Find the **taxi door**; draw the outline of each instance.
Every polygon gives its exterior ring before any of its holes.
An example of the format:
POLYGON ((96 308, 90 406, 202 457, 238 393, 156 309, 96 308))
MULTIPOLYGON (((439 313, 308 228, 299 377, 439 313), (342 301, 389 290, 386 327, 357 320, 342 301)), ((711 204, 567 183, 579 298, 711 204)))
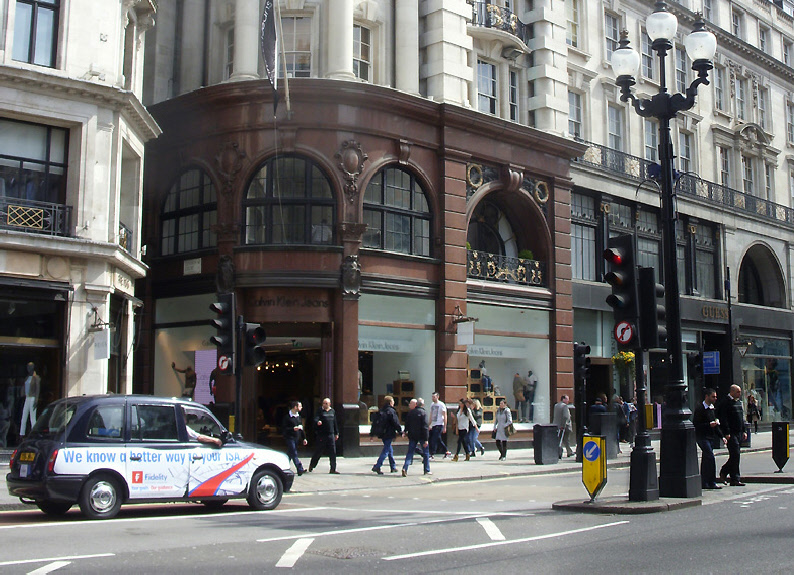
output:
POLYGON ((131 403, 130 408, 130 440, 127 446, 126 479, 129 489, 131 499, 181 498, 186 495, 189 472, 189 459, 188 446, 180 441, 177 429, 176 409, 174 405, 165 404, 131 403))

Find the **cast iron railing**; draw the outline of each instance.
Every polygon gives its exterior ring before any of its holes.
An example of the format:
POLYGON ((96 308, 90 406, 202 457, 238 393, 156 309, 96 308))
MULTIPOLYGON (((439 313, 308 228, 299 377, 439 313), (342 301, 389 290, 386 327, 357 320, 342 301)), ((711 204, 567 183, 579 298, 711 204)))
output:
POLYGON ((477 250, 467 250, 467 274, 469 278, 523 285, 540 286, 546 287, 544 263, 534 260, 516 258, 492 254, 477 250))
POLYGON ((518 17, 511 11, 507 9, 483 0, 472 0, 473 14, 472 24, 485 27, 501 30, 509 33, 519 38, 522 42, 527 43, 528 39, 528 27, 518 19, 518 17))
POLYGON ((30 200, 25 200, 0 196, 0 228, 5 229, 57 236, 68 236, 71 228, 71 206, 30 200))

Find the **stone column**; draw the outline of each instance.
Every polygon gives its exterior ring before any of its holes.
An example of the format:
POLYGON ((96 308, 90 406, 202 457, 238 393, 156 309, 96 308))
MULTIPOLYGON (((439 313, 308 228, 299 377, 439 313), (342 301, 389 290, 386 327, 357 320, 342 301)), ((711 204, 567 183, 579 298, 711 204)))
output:
POLYGON ((258 79, 259 41, 259 29, 261 18, 259 11, 259 2, 248 0, 236 0, 235 6, 234 51, 233 72, 230 78, 231 81, 258 79))
POLYGON ((353 36, 354 4, 353 0, 336 0, 328 9, 329 14, 326 37, 328 39, 326 43, 328 58, 328 72, 326 77, 332 79, 349 80, 356 79, 353 70, 353 36))
POLYGON ((396 44, 395 63, 396 89, 412 94, 419 94, 419 0, 396 0, 395 33, 396 44))
POLYGON ((536 128, 556 134, 565 134, 567 130, 568 98, 567 91, 568 76, 567 67, 566 20, 563 3, 558 3, 560 8, 555 10, 552 6, 551 0, 536 0, 534 10, 527 15, 528 19, 534 30, 534 38, 528 43, 532 53, 533 66, 529 69, 528 76, 529 81, 534 83, 534 95, 529 101, 529 110, 534 113, 536 128))

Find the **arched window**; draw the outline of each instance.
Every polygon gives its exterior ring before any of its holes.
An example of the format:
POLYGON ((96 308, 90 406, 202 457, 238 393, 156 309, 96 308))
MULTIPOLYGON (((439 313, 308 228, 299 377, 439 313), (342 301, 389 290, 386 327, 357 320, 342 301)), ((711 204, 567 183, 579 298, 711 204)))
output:
POLYGON ((245 244, 307 245, 334 245, 336 203, 329 180, 317 165, 309 160, 292 156, 280 156, 269 159, 259 168, 249 185, 244 202, 245 218, 245 244))
POLYGON ((422 256, 430 256, 430 240, 431 216, 424 190, 414 176, 398 168, 384 168, 370 182, 366 189, 364 200, 363 216, 367 229, 364 235, 364 247, 422 256))
POLYGON ((198 168, 191 168, 184 172, 171 187, 165 200, 161 214, 161 255, 165 256, 188 252, 217 246, 216 234, 212 229, 217 220, 217 198, 214 184, 207 174, 198 168))

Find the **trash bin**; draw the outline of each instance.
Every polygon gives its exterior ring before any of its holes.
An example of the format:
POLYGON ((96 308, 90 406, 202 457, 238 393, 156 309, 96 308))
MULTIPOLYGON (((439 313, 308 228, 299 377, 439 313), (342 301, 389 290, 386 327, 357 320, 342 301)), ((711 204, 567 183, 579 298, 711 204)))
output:
POLYGON ((557 463, 559 460, 559 452, 558 429, 556 425, 552 424, 535 424, 533 427, 533 436, 534 458, 535 464, 540 465, 557 463))
POLYGON ((617 421, 615 412, 597 412, 589 414, 588 423, 588 432, 592 435, 599 435, 605 437, 607 460, 616 458, 618 452, 617 421))

